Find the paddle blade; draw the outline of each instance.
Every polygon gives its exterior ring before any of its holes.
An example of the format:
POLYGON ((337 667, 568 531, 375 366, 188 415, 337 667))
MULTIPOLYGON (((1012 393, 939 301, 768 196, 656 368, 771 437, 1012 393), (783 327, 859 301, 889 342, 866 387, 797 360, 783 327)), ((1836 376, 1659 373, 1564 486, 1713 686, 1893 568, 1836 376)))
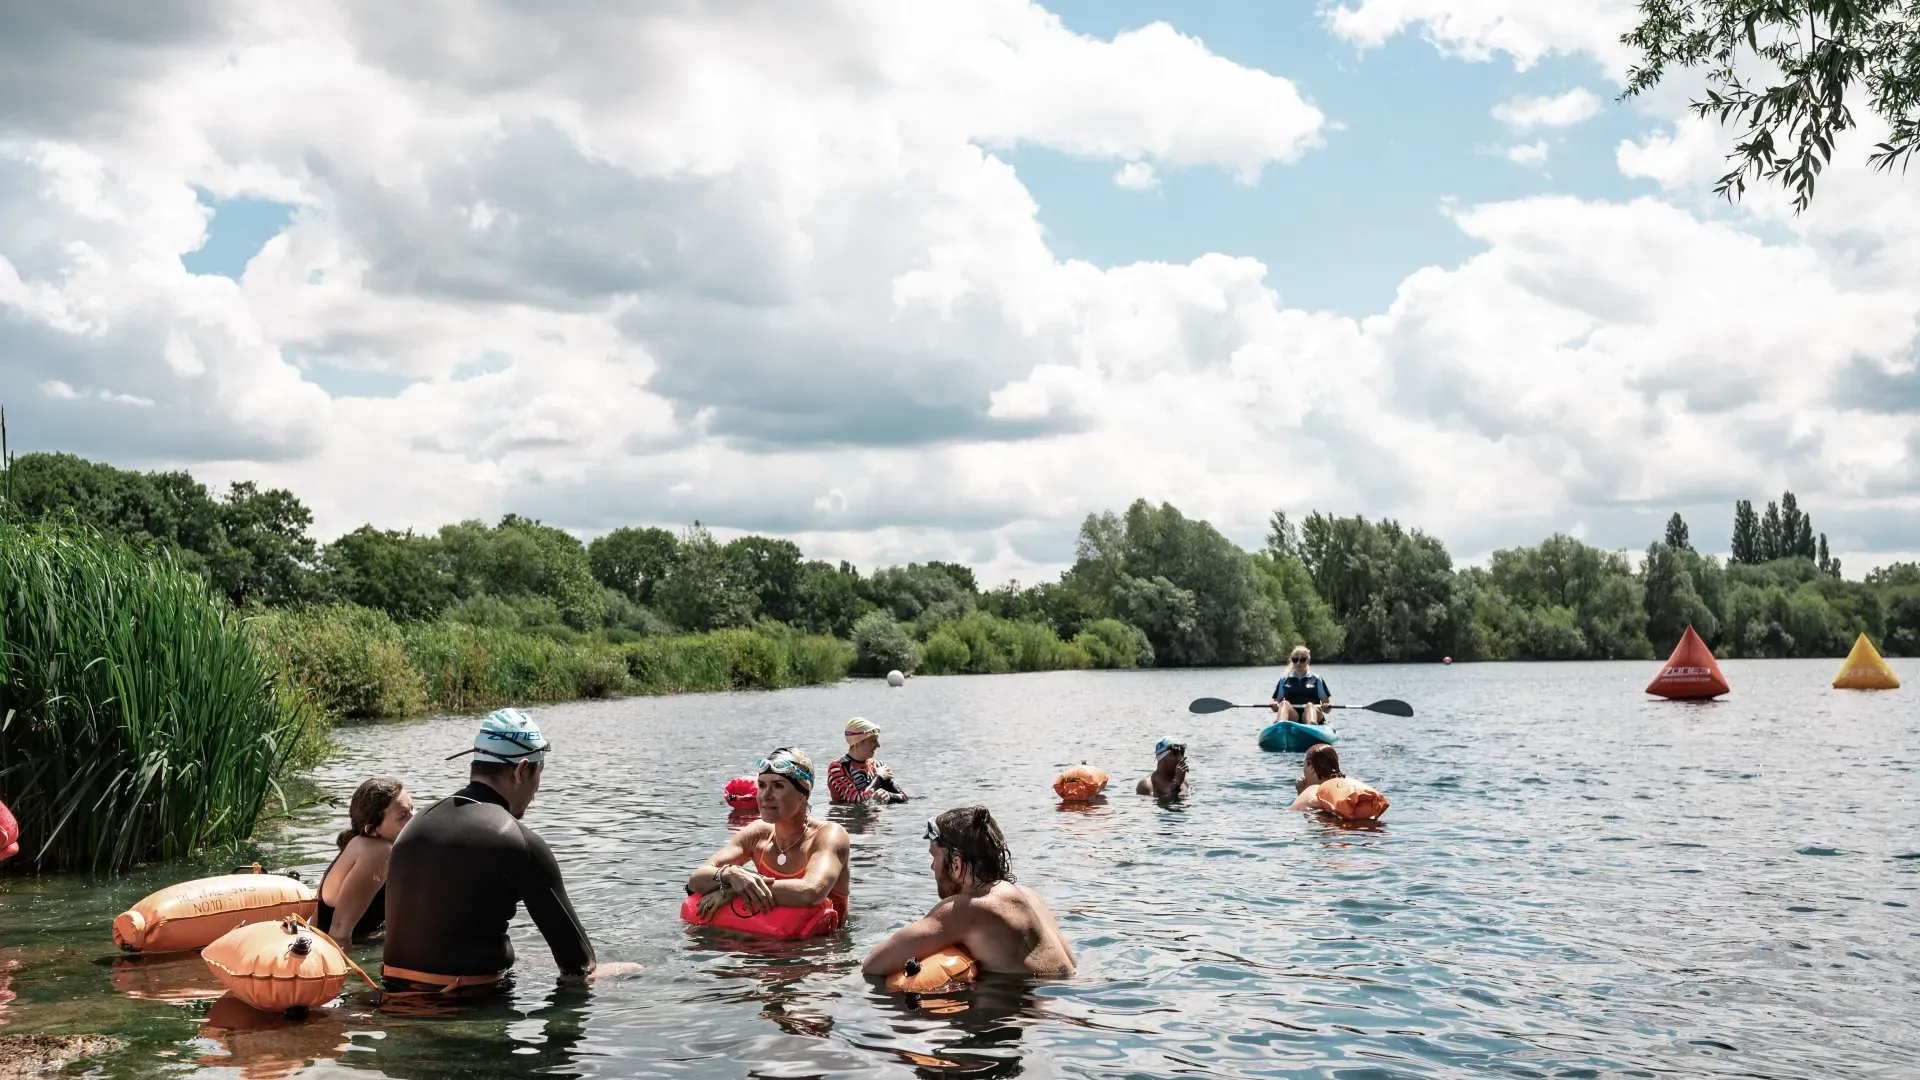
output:
POLYGON ((1396 699, 1384 699, 1362 707, 1367 711, 1402 717, 1411 717, 1415 714, 1412 706, 1404 701, 1396 699))
POLYGON ((1224 711, 1235 707, 1233 703, 1220 698, 1200 698, 1191 702, 1189 706, 1190 713, 1201 714, 1209 714, 1224 711))

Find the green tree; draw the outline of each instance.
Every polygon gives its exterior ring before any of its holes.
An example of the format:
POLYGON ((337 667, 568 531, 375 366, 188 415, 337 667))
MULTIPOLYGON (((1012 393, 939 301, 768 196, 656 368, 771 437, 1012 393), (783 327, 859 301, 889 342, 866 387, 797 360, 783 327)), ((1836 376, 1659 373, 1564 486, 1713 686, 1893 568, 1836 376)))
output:
MULTIPOLYGON (((1540 611, 1557 608, 1567 611, 1580 634, 1584 656, 1613 659, 1645 657, 1652 652, 1646 636, 1647 615, 1641 587, 1623 555, 1598 549, 1566 535, 1556 534, 1535 547, 1495 551, 1489 571, 1495 584, 1525 610, 1540 611)), ((1559 648, 1571 639, 1560 633, 1557 620, 1550 628, 1559 648)), ((1566 659, 1566 655, 1540 656, 1544 659, 1566 659)))
POLYGON ((798 587, 804 558, 799 547, 791 541, 757 536, 744 536, 724 545, 723 554, 737 567, 743 586, 754 595, 759 615, 784 623, 793 623, 798 613, 798 587))
POLYGON ((422 621, 437 618, 454 601, 453 581, 442 560, 438 539, 410 532, 380 531, 367 524, 325 546, 319 558, 321 587, 332 599, 384 612, 396 622, 422 621))
POLYGON ((554 603, 560 620, 576 631, 604 625, 605 601, 601 585, 593 577, 583 544, 568 532, 508 513, 491 530, 476 519, 442 527, 439 535, 440 547, 457 596, 463 599, 484 595, 510 600, 518 598, 546 598, 554 603))
POLYGON ((269 605, 283 605, 310 598, 315 592, 314 566, 318 545, 306 534, 312 520, 311 513, 292 493, 282 489, 261 490, 251 482, 235 483, 218 509, 225 542, 218 554, 209 560, 212 581, 237 605, 256 600, 269 605))
POLYGON ((1718 619, 1700 596, 1696 588, 1687 550, 1657 541, 1649 546, 1641 571, 1647 637, 1655 654, 1663 655, 1671 652, 1689 624, 1709 642, 1718 634, 1718 619))
POLYGON ((1693 550, 1690 543, 1688 527, 1680 514, 1676 511, 1670 518, 1666 526, 1664 542, 1668 547, 1678 550, 1693 550))
POLYGON ((837 568, 824 560, 812 560, 801 566, 796 588, 794 625, 810 633, 849 638, 856 622, 874 608, 864 595, 864 584, 856 569, 849 563, 842 561, 837 568))
POLYGON ((1796 212, 1811 204, 1818 175, 1830 163, 1836 139, 1856 126, 1848 96, 1865 92, 1870 107, 1887 123, 1891 135, 1867 157, 1880 170, 1907 163, 1920 141, 1920 4, 1912 0, 1640 0, 1641 22, 1621 39, 1638 52, 1623 98, 1646 93, 1675 69, 1704 68, 1708 86, 1705 97, 1690 103, 1695 114, 1740 128, 1739 141, 1727 160, 1735 166, 1715 183, 1714 192, 1733 200, 1744 194, 1748 178, 1776 182, 1793 193, 1796 212))
POLYGON ((1388 520, 1375 524, 1360 516, 1338 518, 1314 512, 1301 524, 1300 556, 1318 591, 1345 629, 1342 657, 1358 661, 1436 660, 1453 652, 1456 641, 1471 628, 1471 605, 1456 603, 1451 558, 1438 539, 1388 520))
POLYGON ((670 573, 678 554, 678 541, 669 530, 655 527, 620 527, 588 544, 587 552, 590 571, 597 582, 623 594, 635 604, 652 605, 654 590, 670 573))
POLYGON ((697 521, 679 538, 678 554, 666 579, 657 586, 653 595, 660 612, 674 624, 694 632, 749 625, 757 614, 757 601, 747 567, 730 556, 705 527, 697 521))
POLYGON ((866 580, 866 597, 877 607, 890 612, 898 621, 937 623, 959 618, 974 608, 976 595, 971 572, 955 573, 956 567, 949 563, 932 562, 925 564, 916 563, 877 570, 866 580))
POLYGON ((1787 553, 1783 533, 1783 525, 1777 501, 1769 501, 1761 520, 1759 532, 1759 562, 1769 562, 1784 557, 1787 553))
POLYGON ((1759 523, 1750 500, 1737 500, 1732 537, 1730 562, 1740 564, 1755 564, 1762 561, 1759 523))

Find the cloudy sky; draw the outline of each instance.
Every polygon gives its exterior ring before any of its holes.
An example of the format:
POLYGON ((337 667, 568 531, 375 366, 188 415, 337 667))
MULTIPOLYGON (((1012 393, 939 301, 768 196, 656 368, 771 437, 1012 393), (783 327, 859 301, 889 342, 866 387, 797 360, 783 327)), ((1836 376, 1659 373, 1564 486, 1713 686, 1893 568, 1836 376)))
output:
POLYGON ((135 468, 187 467, 214 486, 245 478, 291 487, 313 507, 323 540, 363 523, 416 528, 517 510, 590 536, 625 523, 788 534, 812 554, 872 565, 933 557, 971 562, 988 581, 1052 576, 1086 513, 1164 498, 1252 547, 1274 507, 1396 517, 1441 535, 1461 563, 1562 530, 1610 547, 1641 547, 1680 509, 1702 548, 1725 550, 1733 501, 1794 489, 1855 575, 1919 547, 1920 182, 1865 167, 1875 124, 1844 144, 1812 212, 1796 218, 1770 190, 1732 208, 1710 196, 1728 137, 1687 116, 1688 84, 1621 104, 1632 0, 734 0, 730 1, 376 0, 71 0, 0 8, 0 388, 18 450, 61 449, 135 468))

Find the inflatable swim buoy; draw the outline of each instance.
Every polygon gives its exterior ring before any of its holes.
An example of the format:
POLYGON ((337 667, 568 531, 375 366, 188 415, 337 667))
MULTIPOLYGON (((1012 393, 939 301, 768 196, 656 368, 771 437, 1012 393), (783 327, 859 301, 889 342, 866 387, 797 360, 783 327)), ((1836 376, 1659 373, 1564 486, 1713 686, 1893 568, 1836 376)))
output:
POLYGON ((1832 683, 1834 689, 1877 690, 1899 689, 1900 681, 1865 634, 1861 632, 1832 683))
POLYGON ((1303 790, 1297 802, 1307 808, 1324 810, 1346 820, 1361 821, 1376 820, 1389 809, 1390 803, 1385 795, 1362 782, 1340 775, 1303 790))
POLYGON ((1731 688, 1711 651, 1690 624, 1661 672, 1646 687, 1646 693, 1676 700, 1703 700, 1727 694, 1731 688))
POLYGON ((711 919, 703 920, 699 912, 701 896, 689 893, 679 912, 683 922, 758 936, 778 938, 801 938, 822 936, 840 929, 842 917, 830 898, 807 907, 778 906, 759 914, 753 914, 736 898, 718 910, 711 919))
POLYGON ((1337 740, 1337 734, 1324 725, 1311 725, 1285 720, 1278 720, 1264 727, 1258 737, 1258 745, 1264 751, 1296 753, 1305 751, 1318 743, 1334 744, 1337 740))
POLYGON ((20 831, 18 821, 4 803, 0 801, 0 862, 17 855, 20 849, 19 844, 20 831))
POLYGON ((240 1001, 266 1012, 281 1012, 300 1007, 319 1007, 339 995, 349 970, 346 956, 334 941, 298 917, 290 916, 277 921, 253 923, 233 929, 205 947, 201 955, 210 970, 240 1001))
POLYGON ((724 798, 729 806, 736 809, 755 808, 758 803, 758 789, 757 776, 739 776, 728 781, 724 788, 724 798))
POLYGON ((964 948, 952 946, 921 959, 909 960, 902 970, 889 976, 885 984, 888 991, 895 993, 934 994, 943 993, 971 985, 978 979, 978 969, 974 959, 964 948))
POLYGON ((1099 768, 1084 764, 1069 768, 1060 774, 1053 783, 1053 787, 1060 799, 1067 802, 1085 802, 1102 793, 1110 781, 1108 775, 1099 768))
POLYGON ((164 952, 204 948, 237 927, 259 922, 274 922, 293 914, 309 920, 317 915, 317 894, 313 889, 290 877, 257 873, 214 876, 177 884, 152 893, 114 919, 111 932, 116 945, 126 952, 164 952))

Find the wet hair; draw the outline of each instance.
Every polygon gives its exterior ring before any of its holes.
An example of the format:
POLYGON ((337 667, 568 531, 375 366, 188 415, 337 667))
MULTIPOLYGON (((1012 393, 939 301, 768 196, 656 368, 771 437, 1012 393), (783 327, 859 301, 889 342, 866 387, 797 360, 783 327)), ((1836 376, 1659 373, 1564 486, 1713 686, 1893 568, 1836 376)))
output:
POLYGON ((982 805, 945 811, 934 820, 940 838, 937 842, 961 859, 977 884, 985 885, 1001 881, 1013 882, 1015 878, 1011 870, 1010 857, 1003 834, 988 809, 982 805))
MULTIPOLYGON (((485 779, 506 782, 512 779, 520 762, 512 763, 481 761, 476 760, 471 763, 469 777, 474 780, 485 779)), ((544 763, 535 762, 529 763, 531 768, 538 770, 544 763)))
POLYGON ((1318 777, 1323 780, 1345 776, 1340 767, 1337 751, 1331 744, 1319 743, 1310 748, 1307 752, 1304 761, 1306 765, 1312 767, 1318 777))
POLYGON ((389 777, 374 777, 363 782, 354 792, 349 805, 350 827, 341 831, 336 838, 337 847, 343 849, 356 836, 373 835, 379 828, 391 806, 404 789, 401 780, 389 777))

